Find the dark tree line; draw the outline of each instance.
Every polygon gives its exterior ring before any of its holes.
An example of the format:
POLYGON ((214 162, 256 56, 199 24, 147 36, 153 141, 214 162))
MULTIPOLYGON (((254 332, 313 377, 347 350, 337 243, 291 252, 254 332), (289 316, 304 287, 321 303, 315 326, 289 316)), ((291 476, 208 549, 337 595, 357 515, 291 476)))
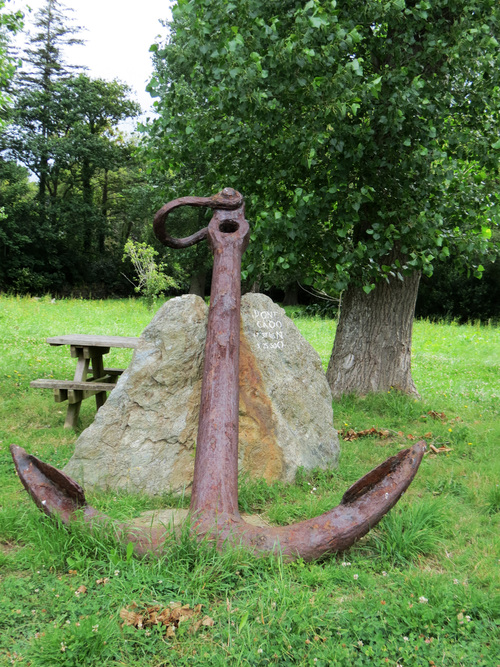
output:
POLYGON ((137 146, 119 130, 119 123, 140 114, 140 106, 130 99, 130 89, 121 82, 90 78, 81 68, 65 63, 64 48, 81 42, 79 28, 68 19, 68 10, 56 0, 48 0, 37 14, 28 45, 22 55, 22 65, 14 78, 11 90, 14 103, 4 111, 4 125, 0 137, 0 204, 4 213, 0 231, 0 289, 36 293, 48 291, 66 293, 76 286, 106 283, 106 291, 125 289, 127 284, 121 277, 123 245, 137 224, 140 231, 153 212, 147 198, 153 188, 147 183, 142 162, 135 154, 137 146))

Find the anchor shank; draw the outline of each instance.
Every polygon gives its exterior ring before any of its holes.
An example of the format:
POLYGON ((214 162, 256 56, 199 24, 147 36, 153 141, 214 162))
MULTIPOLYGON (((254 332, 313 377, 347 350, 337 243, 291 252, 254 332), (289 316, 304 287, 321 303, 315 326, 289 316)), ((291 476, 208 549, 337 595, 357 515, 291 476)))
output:
POLYGON ((240 278, 242 254, 248 242, 249 230, 242 205, 236 212, 217 210, 208 228, 208 236, 214 255, 214 262, 203 375, 191 505, 191 512, 206 510, 220 514, 229 514, 239 518, 237 481, 238 467, 239 352, 240 334, 240 307, 241 295, 240 278))

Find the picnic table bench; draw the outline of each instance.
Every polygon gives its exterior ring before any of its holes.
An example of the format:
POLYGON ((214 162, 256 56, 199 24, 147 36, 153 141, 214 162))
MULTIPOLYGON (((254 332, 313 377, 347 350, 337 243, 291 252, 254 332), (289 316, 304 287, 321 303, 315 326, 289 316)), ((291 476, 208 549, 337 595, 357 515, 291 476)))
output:
POLYGON ((132 337, 73 334, 46 338, 46 342, 53 346, 70 346, 70 355, 78 360, 73 380, 38 379, 31 382, 30 386, 34 388, 49 388, 53 390, 56 404, 68 400, 68 407, 64 428, 72 428, 76 427, 82 401, 92 396, 96 396, 96 405, 97 411, 106 401, 107 393, 115 387, 119 377, 125 369, 117 368, 105 368, 103 358, 112 348, 129 348, 134 349, 137 345, 140 338, 132 337))

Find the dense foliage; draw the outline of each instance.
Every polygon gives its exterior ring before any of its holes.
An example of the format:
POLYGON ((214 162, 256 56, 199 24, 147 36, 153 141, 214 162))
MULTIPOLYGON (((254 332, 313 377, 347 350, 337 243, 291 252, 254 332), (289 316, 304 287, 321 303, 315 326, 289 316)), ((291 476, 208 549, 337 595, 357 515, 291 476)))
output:
POLYGON ((500 262, 485 262, 482 280, 478 280, 473 276, 465 276, 462 272, 445 265, 437 266, 432 277, 423 279, 420 284, 416 308, 416 316, 437 319, 457 320, 462 323, 478 320, 500 322, 500 262))
POLYGON ((36 16, 35 30, 23 55, 23 64, 14 84, 15 104, 9 111, 0 139, 2 152, 0 196, 0 206, 4 206, 6 217, 2 224, 0 251, 3 259, 0 277, 0 288, 31 292, 62 291, 79 284, 107 280, 113 284, 119 283, 123 229, 112 221, 117 199, 127 187, 127 180, 140 180, 139 169, 132 159, 132 146, 116 128, 120 122, 139 113, 139 106, 129 99, 129 88, 121 82, 92 79, 76 67, 67 65, 63 57, 63 48, 82 41, 77 37, 79 29, 73 26, 57 0, 48 0, 36 16), (127 174, 136 171, 132 178, 127 174))
POLYGON ((431 275, 434 260, 451 258, 481 275, 481 256, 493 251, 489 239, 497 219, 499 100, 499 7, 494 0, 391 1, 333 2, 283 0, 271 3, 254 0, 220 2, 179 0, 174 8, 169 37, 155 47, 155 74, 150 86, 160 115, 149 128, 157 169, 175 172, 192 192, 212 192, 225 185, 236 186, 250 198, 250 216, 256 223, 246 267, 250 278, 283 285, 297 278, 341 291, 353 280, 369 291, 380 277, 419 270, 431 275))

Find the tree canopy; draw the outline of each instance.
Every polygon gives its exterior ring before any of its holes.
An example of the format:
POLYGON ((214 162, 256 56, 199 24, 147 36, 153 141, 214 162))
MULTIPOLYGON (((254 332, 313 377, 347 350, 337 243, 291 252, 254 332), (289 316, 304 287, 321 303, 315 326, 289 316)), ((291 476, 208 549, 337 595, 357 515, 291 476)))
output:
POLYGON ((499 6, 495 0, 472 0, 332 2, 285 0, 271 3, 260 0, 241 1, 179 0, 174 8, 168 38, 153 47, 156 70, 150 86, 159 116, 148 129, 157 169, 181 174, 190 194, 209 193, 229 184, 248 196, 254 243, 245 265, 250 277, 285 283, 297 278, 341 291, 351 282, 372 291, 378 280, 422 270, 429 275, 435 262, 451 257, 481 275, 481 256, 492 251, 491 227, 498 224, 499 92, 499 6))
POLYGON ((21 11, 12 12, 8 11, 6 4, 7 0, 0 0, 0 128, 3 124, 5 111, 11 101, 9 93, 10 85, 11 81, 15 74, 18 65, 18 61, 12 54, 9 49, 11 38, 23 28, 23 15, 21 11))

